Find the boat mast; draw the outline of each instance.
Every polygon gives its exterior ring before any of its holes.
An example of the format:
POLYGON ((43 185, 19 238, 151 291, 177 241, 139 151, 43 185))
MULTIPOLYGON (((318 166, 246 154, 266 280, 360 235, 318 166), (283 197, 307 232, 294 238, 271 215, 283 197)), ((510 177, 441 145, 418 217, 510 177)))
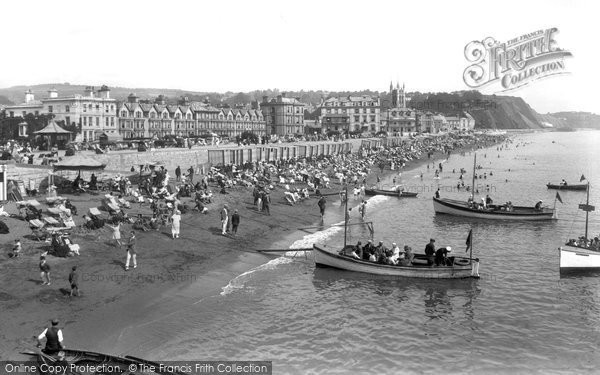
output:
POLYGON ((473 171, 471 191, 472 196, 474 202, 475 196, 474 197, 475 192, 474 185, 475 180, 476 166, 476 152, 474 155, 474 162, 473 171))
MULTIPOLYGON (((588 237, 588 222, 589 210, 586 210, 586 214, 585 233, 585 239, 587 243, 588 237)), ((589 207, 589 187, 590 189, 589 180, 587 186, 587 191, 586 206, 589 207)))
POLYGON ((347 234, 348 214, 348 186, 346 182, 345 189, 345 198, 344 196, 345 202, 344 222, 344 249, 346 248, 347 240, 347 234))

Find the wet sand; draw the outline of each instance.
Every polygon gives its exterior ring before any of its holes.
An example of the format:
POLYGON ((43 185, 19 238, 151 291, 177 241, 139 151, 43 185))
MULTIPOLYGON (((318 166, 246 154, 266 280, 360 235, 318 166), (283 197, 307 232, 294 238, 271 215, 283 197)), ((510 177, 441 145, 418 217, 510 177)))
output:
MULTIPOLYGON (((110 240, 111 234, 108 228, 72 235, 73 242, 81 245, 81 256, 66 258, 47 257, 51 268, 52 286, 41 285, 38 267, 39 255, 47 245, 23 238, 23 256, 14 260, 7 256, 15 239, 31 234, 25 222, 9 218, 4 218, 12 233, 3 236, 1 243, 3 255, 0 259, 0 304, 4 318, 0 323, 0 359, 22 359, 18 352, 32 349, 36 343, 32 336, 39 334, 52 318, 58 318, 64 331, 66 347, 119 354, 144 355, 145 349, 126 336, 136 337, 135 330, 141 329, 139 321, 148 322, 189 305, 189 292, 200 303, 203 298, 219 295, 223 287, 238 275, 268 261, 276 256, 255 253, 256 249, 286 248, 296 239, 301 239, 304 233, 297 228, 315 226, 321 221, 315 197, 291 206, 283 199, 283 187, 276 187, 272 194, 271 217, 257 211, 253 205, 252 188, 236 187, 225 195, 217 194, 206 215, 195 212, 182 216, 180 239, 172 240, 169 227, 163 227, 161 231, 137 232, 138 244, 138 269, 124 271, 125 249, 116 247, 110 240), (219 211, 223 203, 228 203, 230 210, 238 209, 242 218, 237 237, 221 236, 219 211), (73 265, 77 265, 80 276, 81 297, 69 297, 68 275, 73 265)), ((69 196, 80 213, 74 220, 81 225, 81 216, 89 208, 97 205, 102 196, 69 196)), ((446 156, 439 153, 430 158, 409 161, 401 173, 428 173, 424 166, 428 163, 437 163, 446 156)), ((390 182, 393 175, 399 171, 386 169, 382 174, 375 166, 367 180, 369 185, 375 185, 378 174, 383 183, 390 182)), ((132 204, 129 214, 150 212, 149 207, 132 204)), ((128 225, 120 230, 124 239, 132 226, 128 225)), ((334 205, 338 197, 328 197, 328 203, 334 205)), ((333 183, 331 192, 339 189, 339 185, 333 183)), ((182 203, 188 203, 191 198, 184 198, 182 203)))

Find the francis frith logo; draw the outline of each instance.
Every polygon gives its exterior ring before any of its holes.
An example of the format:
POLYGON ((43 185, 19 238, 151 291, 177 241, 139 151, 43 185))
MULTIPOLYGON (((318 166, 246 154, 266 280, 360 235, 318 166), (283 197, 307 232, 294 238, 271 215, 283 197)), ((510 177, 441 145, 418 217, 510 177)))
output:
POLYGON ((493 87, 496 92, 509 91, 519 88, 539 79, 567 73, 564 58, 572 56, 570 52, 558 47, 555 37, 558 32, 557 27, 543 30, 538 30, 504 42, 500 42, 491 37, 486 38, 481 41, 473 41, 466 45, 464 52, 466 58, 470 64, 463 73, 464 82, 471 88, 493 87))

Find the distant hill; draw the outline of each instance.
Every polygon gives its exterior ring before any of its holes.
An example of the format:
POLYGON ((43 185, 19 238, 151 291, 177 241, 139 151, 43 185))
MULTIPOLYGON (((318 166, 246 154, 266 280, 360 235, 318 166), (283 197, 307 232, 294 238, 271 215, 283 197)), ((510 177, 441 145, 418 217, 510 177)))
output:
POLYGON ((557 113, 548 114, 549 118, 549 122, 555 124, 559 124, 558 126, 570 127, 575 128, 591 128, 600 129, 600 115, 595 114, 587 112, 555 112, 557 113))
MULTIPOLYGON (((554 127, 591 127, 600 128, 600 116, 583 112, 561 112, 550 114, 539 114, 520 97, 488 95, 484 95, 477 91, 459 91, 450 93, 423 93, 417 92, 407 93, 410 106, 417 109, 450 115, 460 115, 464 112, 470 113, 476 121, 476 128, 489 129, 536 129, 543 128, 550 124, 554 127)), ((175 89, 110 87, 111 97, 123 102, 130 93, 134 93, 141 99, 153 99, 160 95, 164 95, 169 103, 176 103, 180 97, 185 96, 194 101, 203 101, 207 99, 214 105, 222 105, 249 104, 253 101, 262 101, 262 96, 275 97, 281 93, 279 89, 257 90, 246 93, 227 92, 223 93, 190 91, 175 89)), ((23 103, 26 90, 31 89, 38 99, 46 97, 47 91, 53 88, 57 90, 60 96, 83 94, 86 85, 72 85, 68 83, 51 83, 29 86, 17 86, 0 89, 0 104, 23 103)), ((298 98, 303 102, 312 106, 318 105, 322 100, 330 96, 367 95, 379 96, 383 107, 391 107, 391 98, 388 92, 381 92, 366 90, 351 92, 334 92, 319 90, 301 91, 287 91, 285 96, 298 98)), ((101 85, 95 85, 98 90, 101 85)))

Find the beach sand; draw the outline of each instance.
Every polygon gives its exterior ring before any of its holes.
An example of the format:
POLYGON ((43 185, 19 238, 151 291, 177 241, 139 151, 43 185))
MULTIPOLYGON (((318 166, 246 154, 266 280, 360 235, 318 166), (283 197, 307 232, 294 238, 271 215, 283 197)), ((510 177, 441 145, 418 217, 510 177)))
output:
MULTIPOLYGON (((291 207, 283 198, 283 187, 276 187, 272 194, 271 217, 257 211, 253 205, 252 188, 235 187, 226 195, 217 194, 206 215, 193 212, 182 216, 180 239, 171 239, 170 227, 163 227, 160 231, 138 232, 138 269, 124 271, 125 248, 118 248, 112 243, 110 228, 72 235, 73 242, 81 245, 81 256, 66 258, 47 257, 51 268, 52 286, 41 285, 38 265, 40 252, 48 245, 25 238, 23 242, 23 255, 17 259, 7 257, 15 239, 31 233, 25 222, 9 218, 3 218, 11 231, 0 240, 4 255, 0 259, 0 302, 3 318, 0 322, 0 359, 23 359, 19 352, 33 349, 35 344, 34 335, 38 335, 54 317, 58 319, 64 332, 66 347, 119 354, 144 355, 142 347, 127 353, 114 353, 113 343, 124 334, 130 334, 128 327, 135 326, 140 315, 162 314, 160 306, 167 298, 170 304, 177 303, 171 296, 195 284, 202 284, 202 291, 194 299, 217 295, 236 276, 278 256, 258 254, 255 250, 289 247, 294 240, 301 239, 304 233, 297 228, 314 226, 320 222, 319 210, 314 196, 291 207), (240 211, 241 221, 237 236, 221 236, 219 211, 224 203, 240 211), (73 265, 77 265, 80 276, 81 297, 69 297, 68 275, 73 265)), ((78 209, 77 224, 82 224, 81 216, 90 207, 97 206, 101 196, 82 195, 69 197, 78 209)), ((402 172, 408 175, 425 171, 425 163, 437 163, 447 156, 439 153, 430 158, 409 161, 402 172)), ((379 174, 382 183, 389 183, 398 170, 385 170, 382 174, 375 166, 367 180, 368 185, 374 185, 379 174)), ((132 217, 136 213, 150 214, 149 206, 132 205, 128 212, 132 217)), ((122 237, 126 238, 131 226, 127 225, 121 228, 122 237)), ((340 199, 335 195, 328 198, 330 204, 340 199)), ((339 185, 332 184, 332 191, 339 190, 339 185)), ((191 198, 184 198, 182 203, 188 203, 191 198)), ((177 306, 170 305, 170 309, 175 311, 177 306)))

